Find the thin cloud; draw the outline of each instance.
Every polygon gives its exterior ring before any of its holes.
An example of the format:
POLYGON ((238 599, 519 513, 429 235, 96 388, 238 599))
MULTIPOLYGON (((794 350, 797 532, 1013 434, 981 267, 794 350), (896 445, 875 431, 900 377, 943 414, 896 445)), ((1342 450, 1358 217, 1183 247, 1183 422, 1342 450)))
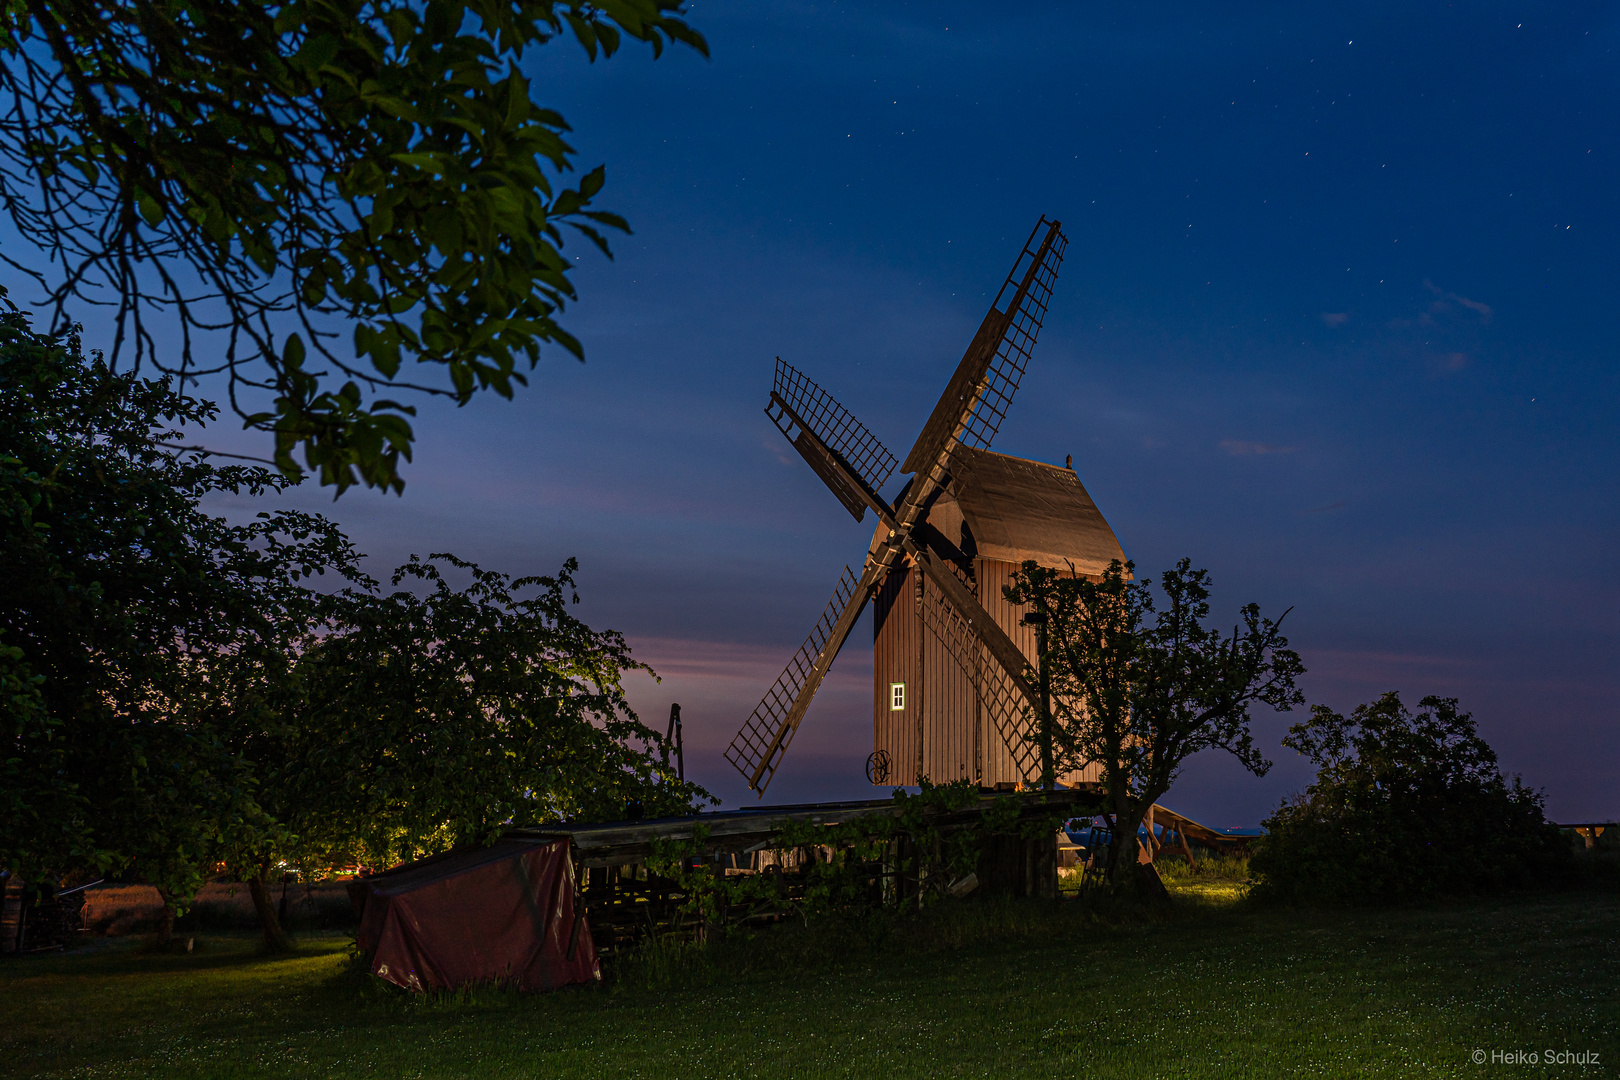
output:
POLYGON ((1345 312, 1323 312, 1320 316, 1324 324, 1331 328, 1336 328, 1344 325, 1349 319, 1349 314, 1345 312))
MULTIPOLYGON (((1393 330, 1405 330, 1415 328, 1429 328, 1436 325, 1434 318, 1429 312, 1423 312, 1414 319, 1396 318, 1390 320, 1387 325, 1393 330)), ((1436 308, 1443 308, 1444 305, 1437 303, 1436 308)))
POLYGON ((1336 684, 1347 691, 1352 685, 1361 687, 1360 693, 1369 694, 1391 689, 1398 689, 1409 695, 1408 703, 1423 693, 1453 690, 1465 682, 1476 686, 1486 682, 1481 661, 1473 657, 1367 650, 1312 649, 1304 656, 1313 680, 1319 688, 1323 683, 1336 684))
POLYGON ((793 455, 789 455, 782 449, 782 445, 779 441, 767 439, 760 442, 760 446, 773 458, 783 465, 792 466, 797 463, 793 455))
POLYGON ((1276 454, 1289 454, 1294 453, 1296 448, 1292 446, 1282 446, 1251 441, 1227 439, 1221 441, 1218 446, 1232 456, 1258 456, 1276 454))
POLYGON ((1493 314, 1492 308, 1486 304, 1443 289, 1434 284, 1430 279, 1424 279, 1424 286, 1431 292, 1447 301, 1453 302, 1480 315, 1483 322, 1489 322, 1493 314))

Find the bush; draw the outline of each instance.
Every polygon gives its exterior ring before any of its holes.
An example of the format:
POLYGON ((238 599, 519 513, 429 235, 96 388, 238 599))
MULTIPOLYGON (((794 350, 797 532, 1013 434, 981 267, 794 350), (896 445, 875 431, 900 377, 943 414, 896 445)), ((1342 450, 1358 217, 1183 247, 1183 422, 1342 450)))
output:
POLYGON ((1414 715, 1392 691, 1345 717, 1317 705, 1309 722, 1292 726, 1284 744, 1310 757, 1320 767, 1315 784, 1264 821, 1268 833, 1256 845, 1251 862, 1257 898, 1293 903, 1340 905, 1378 904, 1546 883, 1565 878, 1572 862, 1570 845, 1544 817, 1542 795, 1502 776, 1495 754, 1454 699, 1425 697, 1414 715))

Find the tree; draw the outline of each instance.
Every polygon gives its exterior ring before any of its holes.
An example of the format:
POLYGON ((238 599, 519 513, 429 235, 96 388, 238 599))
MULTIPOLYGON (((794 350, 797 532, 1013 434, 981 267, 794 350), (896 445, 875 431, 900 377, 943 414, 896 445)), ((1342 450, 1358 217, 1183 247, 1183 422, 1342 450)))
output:
POLYGON ((288 833, 245 854, 243 869, 271 945, 283 943, 266 885, 269 868, 284 858, 312 870, 357 862, 384 866, 465 845, 488 843, 509 827, 569 819, 619 819, 631 803, 653 816, 688 813, 712 798, 702 788, 676 779, 662 735, 640 724, 623 696, 622 679, 628 671, 643 670, 618 632, 593 630, 573 615, 575 561, 569 560, 558 575, 514 579, 443 553, 412 560, 392 575, 392 593, 365 582, 325 599, 320 620, 298 647, 290 681, 261 680, 290 691, 247 724, 243 753, 257 763, 264 777, 261 798, 288 833), (445 571, 471 579, 464 588, 452 588, 445 571))
POLYGON ((29 875, 79 868, 138 874, 179 904, 194 893, 221 846, 245 843, 277 827, 256 801, 253 765, 229 746, 216 716, 202 706, 219 695, 221 673, 239 658, 280 653, 286 627, 305 617, 312 596, 299 579, 329 569, 350 573, 354 554, 336 527, 316 516, 286 511, 265 513, 243 526, 201 512, 200 499, 218 493, 257 495, 282 489, 287 481, 269 469, 216 465, 165 446, 181 427, 206 424, 215 407, 176 393, 168 381, 113 374, 99 357, 85 357, 77 338, 36 335, 20 312, 0 310, 0 581, 0 674, 7 699, 0 751, 8 812, 0 818, 0 864, 29 875))
POLYGON ((1133 882, 1138 830, 1147 810, 1168 790, 1187 758, 1203 749, 1223 748, 1258 776, 1271 766, 1252 742, 1250 707, 1259 702, 1284 711, 1304 701, 1294 682, 1304 669, 1276 622, 1262 617, 1256 604, 1245 605, 1230 636, 1204 624, 1209 616, 1209 576, 1184 559, 1158 579, 1166 607, 1157 609, 1150 580, 1134 580, 1133 564, 1114 562, 1098 580, 1025 562, 1005 592, 1009 602, 1029 605, 1036 620, 1044 620, 1044 648, 1030 677, 1049 680, 1051 757, 1058 772, 1100 762, 1113 826, 1108 875, 1116 887, 1133 882))
POLYGON ((1340 905, 1376 904, 1556 880, 1569 861, 1569 846, 1544 816, 1540 794, 1502 776, 1496 755, 1455 699, 1427 695, 1414 715, 1393 690, 1343 716, 1324 706, 1314 706, 1310 721, 1292 726, 1283 742, 1318 765, 1317 779, 1302 796, 1278 808, 1264 823, 1267 830, 1251 860, 1257 895, 1283 901, 1340 905))
POLYGON ((56 852, 83 850, 89 842, 75 788, 64 775, 65 748, 40 692, 43 678, 33 672, 20 648, 0 641, 0 820, 7 822, 8 865, 35 867, 46 865, 56 852))
POLYGON ((650 669, 635 660, 620 633, 594 630, 573 615, 576 562, 570 558, 556 576, 512 578, 443 553, 424 561, 414 558, 392 575, 393 592, 350 588, 332 599, 321 635, 309 643, 298 665, 302 703, 300 768, 345 778, 336 830, 372 863, 412 858, 458 844, 487 842, 510 824, 621 818, 630 802, 655 815, 689 812, 704 789, 677 780, 664 752, 664 736, 641 724, 623 697, 624 673, 650 669), (471 578, 461 590, 446 581, 445 570, 471 578), (409 579, 427 587, 423 593, 396 588, 409 579))
POLYGON ((253 3, 244 0, 21 0, 0 6, 0 87, 9 103, 0 121, 0 197, 15 229, 54 265, 54 280, 25 268, 47 292, 56 337, 67 333, 75 300, 110 308, 117 328, 112 353, 181 377, 227 372, 231 404, 249 425, 274 436, 274 462, 290 477, 307 467, 340 492, 355 483, 402 490, 398 460, 411 457, 413 408, 386 395, 400 391, 446 395, 463 404, 482 389, 510 397, 547 346, 583 357, 582 347, 556 320, 573 291, 562 226, 609 253, 603 230, 629 231, 623 218, 593 207, 605 179, 601 166, 562 186, 575 161, 564 117, 542 105, 520 69, 554 38, 570 33, 593 59, 616 52, 625 36, 648 44, 656 56, 670 42, 707 54, 706 42, 681 17, 681 0, 393 0, 253 3), (178 360, 158 351, 154 318, 178 324, 178 360))
POLYGON ((222 860, 248 883, 272 947, 288 944, 269 901, 268 875, 288 858, 316 869, 359 858, 383 864, 491 838, 505 827, 571 817, 619 817, 630 800, 655 813, 686 811, 708 794, 673 778, 661 736, 638 723, 623 697, 622 673, 639 668, 620 634, 592 630, 572 615, 574 563, 555 577, 512 579, 445 555, 403 566, 392 581, 422 588, 384 593, 358 569, 359 555, 337 527, 318 515, 270 510, 241 525, 202 512, 199 500, 217 494, 274 495, 289 483, 279 472, 250 466, 220 467, 172 445, 178 429, 206 424, 218 410, 175 391, 172 382, 115 374, 76 339, 34 335, 21 313, 0 311, 0 642, 0 864, 29 876, 81 869, 131 874, 160 888, 171 919, 222 860), (349 587, 317 592, 309 582, 322 574, 349 587), (459 591, 446 582, 441 565, 472 580, 459 591))

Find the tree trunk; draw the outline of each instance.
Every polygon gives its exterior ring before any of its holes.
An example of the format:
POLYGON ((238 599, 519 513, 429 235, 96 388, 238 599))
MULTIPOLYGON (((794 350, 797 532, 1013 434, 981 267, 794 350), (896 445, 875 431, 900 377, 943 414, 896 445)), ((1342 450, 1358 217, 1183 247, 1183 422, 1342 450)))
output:
POLYGON ((1110 861, 1108 871, 1109 882, 1116 889, 1130 890, 1134 888, 1137 880, 1137 867, 1139 847, 1138 832, 1145 816, 1146 810, 1153 803, 1139 804, 1127 801, 1123 807, 1116 806, 1115 823, 1110 849, 1110 861))
POLYGON ((281 924, 277 914, 276 906, 270 895, 267 868, 259 868, 248 880, 249 891, 262 929, 265 949, 270 952, 284 952, 293 950, 294 943, 281 924))
POLYGON ((174 900, 167 889, 158 888, 158 893, 163 905, 156 936, 156 943, 159 949, 166 950, 171 942, 176 915, 176 909, 174 900))

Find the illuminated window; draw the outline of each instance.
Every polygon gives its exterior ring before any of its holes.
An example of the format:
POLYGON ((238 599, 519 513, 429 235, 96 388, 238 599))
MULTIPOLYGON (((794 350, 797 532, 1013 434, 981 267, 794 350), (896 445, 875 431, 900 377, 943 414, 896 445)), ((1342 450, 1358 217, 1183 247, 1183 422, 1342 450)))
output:
POLYGON ((891 711, 903 711, 905 708, 905 684, 898 682, 890 684, 891 705, 890 705, 891 711))

